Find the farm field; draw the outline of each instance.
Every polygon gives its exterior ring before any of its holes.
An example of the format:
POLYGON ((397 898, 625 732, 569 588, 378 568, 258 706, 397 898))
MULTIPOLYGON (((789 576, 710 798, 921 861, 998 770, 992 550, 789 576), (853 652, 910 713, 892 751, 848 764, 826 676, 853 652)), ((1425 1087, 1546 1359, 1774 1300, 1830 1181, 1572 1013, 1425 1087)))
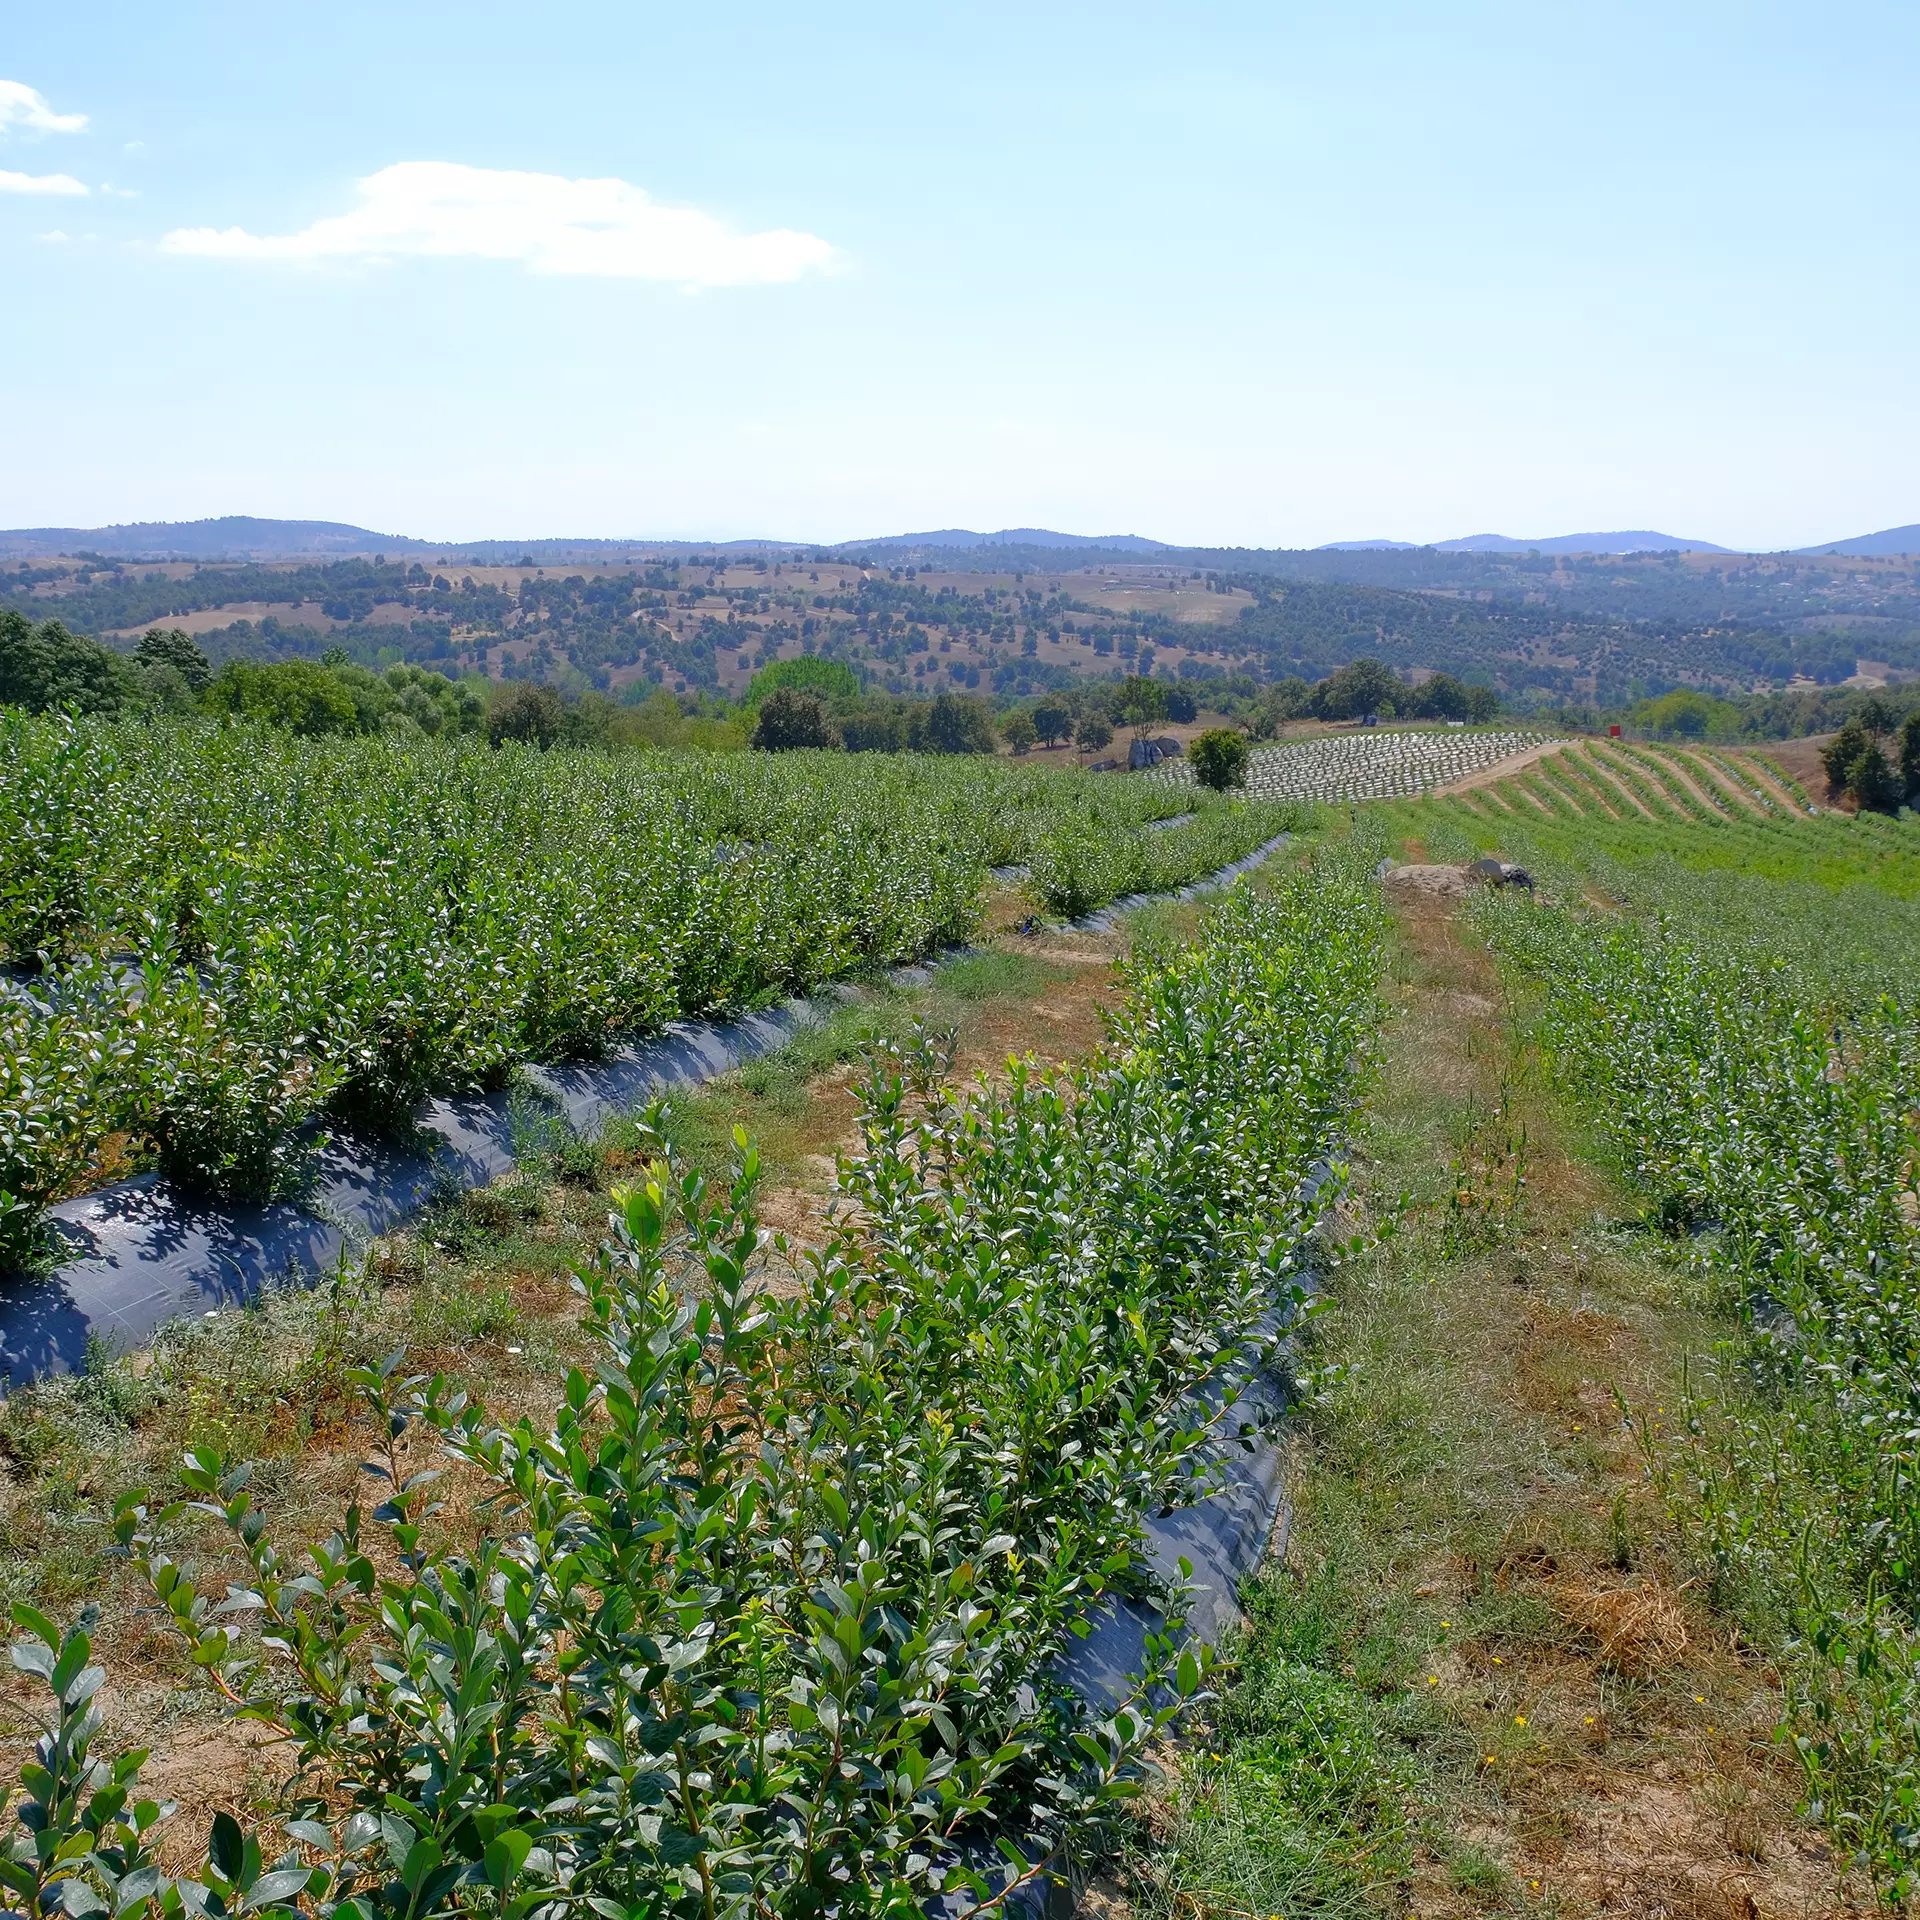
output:
POLYGON ((1689 1565, 1744 1632, 1783 1663, 1784 1712, 1806 1795, 1843 1856, 1896 1895, 1913 1892, 1914 1799, 1920 1767, 1914 1466, 1920 1407, 1913 1332, 1920 1323, 1920 1207, 1911 1116, 1920 1105, 1913 955, 1920 950, 1920 822, 1815 810, 1765 760, 1713 753, 1584 747, 1456 800, 1406 802, 1383 811, 1383 827, 1426 863, 1495 852, 1530 868, 1537 899, 1484 895, 1462 908, 1492 951, 1557 1079, 1593 1118, 1604 1153, 1669 1246, 1690 1298, 1725 1320, 1656 1409, 1638 1412, 1650 1483, 1680 1522, 1689 1565))
MULTIPOLYGON (((1762 755, 1465 732, 1329 735, 1304 746, 1396 750, 1289 800, 1217 803, 1180 784, 907 757, 536 755, 126 731, 47 720, 11 734, 9 874, 13 1018, 119 1032, 186 1065, 120 1085, 209 1088, 231 1143, 391 1115, 411 1091, 821 979, 867 983, 825 1030, 593 1140, 529 1123, 514 1177, 431 1209, 315 1293, 279 1293, 0 1402, 0 1586, 29 1642, 0 1740, 35 1710, 99 1754, 154 1749, 123 1809, 106 1802, 116 1853, 56 1871, 107 1900, 146 1865, 306 1915, 344 1894, 419 1916, 588 1896, 692 1915, 890 1908, 957 1880, 949 1841, 997 1833, 1082 1853, 1116 1914, 1838 1912, 1903 1885, 1916 1761, 1912 1510, 1915 1042, 1907 971, 1920 886, 1915 822, 1830 813, 1762 755), (1137 1557, 1141 1513, 1204 1490, 1207 1449, 1179 1397, 1216 1376, 1276 1300, 1296 1315, 1283 1537, 1247 1593, 1248 1631, 1210 1666, 1166 1643, 1117 1717, 1042 1683, 1054 1648, 1110 1593, 1156 1593, 1137 1557), (1110 936, 1032 920, 1212 870, 1286 825, 1293 840, 1220 901, 1144 908, 1110 936), (1375 880, 1383 860, 1449 872, 1490 851, 1530 868, 1533 897, 1375 880), (981 950, 898 992, 876 968, 963 935, 981 950), (1302 1183, 1327 1154, 1343 1164, 1334 1213, 1316 1221, 1302 1183), (142 1792, 184 1803, 164 1824, 132 1810, 142 1792), (344 929, 352 960, 306 972, 344 929)), ((63 1147, 83 1179, 157 1149, 131 1129, 63 1147)), ((16 1053, 15 1112, 47 1081, 16 1053)))
MULTIPOLYGON (((973 1007, 974 1046, 1015 1026, 1031 1036, 1105 975, 1106 1037, 1070 1068, 1002 1067, 969 1091, 946 1051, 896 1014, 740 1076, 732 1097, 769 1111, 860 1040, 893 1042, 855 1076, 838 1185, 860 1221, 811 1211, 799 1242, 762 1251, 753 1230, 773 1182, 742 1134, 722 1144, 720 1087, 683 1118, 656 1112, 584 1152, 558 1142, 518 1187, 450 1206, 334 1295, 290 1296, 6 1404, 6 1442, 35 1489, 11 1500, 7 1576, 27 1631, 95 1579, 62 1545, 110 1503, 133 1566, 92 1632, 125 1675, 114 1704, 173 1687, 151 1778, 216 1817, 210 1856, 165 1857, 215 1883, 260 1882, 240 1826, 259 1832, 270 1903, 311 1901, 322 1861, 328 1894, 383 1884, 399 1825, 437 1866, 419 1911, 455 1911, 459 1886, 644 1890, 655 1911, 703 1911, 702 1871, 737 1873, 756 1910, 808 1911, 824 1890, 873 1910, 956 1879, 948 1836, 1003 1831, 1035 1851, 1123 1815, 1167 1709, 1138 1698, 1105 1718, 1037 1682, 1063 1631, 1109 1592, 1141 1588, 1132 1556, 1141 1508, 1205 1488, 1206 1434, 1182 1409, 1289 1290, 1307 1170, 1332 1142, 1372 1024, 1379 909, 1364 865, 1326 851, 1210 908, 1149 914, 1123 971, 1083 936, 1011 937, 938 990, 973 1007), (492 1733, 407 1800, 392 1787, 431 1730, 436 1648, 492 1501, 532 1498, 556 1564, 485 1545, 486 1644, 520 1646, 523 1678, 485 1659, 462 1685, 492 1733), (341 1583, 318 1608, 288 1578, 321 1507, 351 1498, 357 1433, 373 1404, 386 1432, 387 1517, 347 1522, 341 1583), (325 1777, 368 1781, 361 1798, 300 1800, 273 1749, 229 1731, 173 1683, 187 1658, 297 1736, 325 1777), (163 1513, 138 1490, 185 1443, 203 1507, 163 1513), (552 1189, 626 1173, 596 1253, 590 1200, 553 1204, 552 1189), (260 1591, 267 1641, 244 1605, 217 1622, 200 1600, 228 1570, 260 1591), (179 1652, 128 1609, 140 1576, 167 1598, 179 1652), (524 1271, 539 1243, 544 1272, 578 1261, 585 1315, 524 1271), (396 1329, 411 1332, 449 1381, 380 1358, 396 1329), (296 1611, 336 1646, 275 1655, 296 1611), (698 1737, 698 1770, 624 1759, 698 1737), (372 1716, 338 1679, 376 1651, 372 1716), (645 1501, 596 1522, 608 1474, 645 1501), (435 1494, 417 1476, 438 1447, 458 1457, 435 1494), (73 1505, 26 1553, 28 1514, 73 1505), (552 1737, 567 1714, 596 1729, 583 1749, 552 1737), (288 1532, 285 1562, 251 1513, 288 1532), (552 1666, 550 1636, 587 1654, 552 1666), (427 1629, 412 1654, 400 1614, 427 1629)), ((142 1859, 153 1814, 128 1805, 118 1861, 64 1865, 85 1881, 142 1859)), ((1191 1695, 1203 1670, 1169 1643, 1146 1675, 1191 1695)), ((68 1636, 59 1657, 86 1661, 93 1640, 68 1636)))
POLYGON ((146 1164, 201 1193, 261 1197, 296 1177, 302 1140, 324 1117, 395 1129, 431 1091, 500 1083, 522 1059, 578 1058, 676 1017, 742 1006, 918 957, 973 934, 993 867, 1026 866, 1038 905, 1081 910, 1129 892, 1177 885, 1247 854, 1293 821, 1297 808, 1176 795, 1168 789, 972 760, 868 756, 607 756, 302 741, 269 731, 127 726, 13 715, 0 722, 0 942, 16 971, 0 997, 0 1203, 15 1258, 29 1246, 37 1210, 52 1198, 146 1164))
MULTIPOLYGON (((1305 800, 1333 804, 1398 797, 1445 787, 1547 743, 1548 736, 1534 731, 1463 729, 1442 730, 1378 729, 1336 734, 1253 749, 1245 773, 1245 791, 1262 799, 1305 800)), ((1154 777, 1187 787, 1198 786, 1189 762, 1179 759, 1154 770, 1154 777)))

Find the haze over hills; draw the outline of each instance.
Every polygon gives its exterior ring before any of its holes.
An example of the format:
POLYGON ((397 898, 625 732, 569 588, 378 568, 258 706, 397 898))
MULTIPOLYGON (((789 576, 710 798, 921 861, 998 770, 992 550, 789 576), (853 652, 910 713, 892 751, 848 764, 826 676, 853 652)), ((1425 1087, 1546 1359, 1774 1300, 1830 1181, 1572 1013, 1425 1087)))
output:
MULTIPOLYGON (((1127 535, 1127 546, 1029 529, 918 535, 832 547, 773 541, 536 540, 433 543, 333 522, 241 519, 0 535, 0 551, 32 556, 0 563, 0 615, 48 621, 128 650, 154 625, 184 628, 214 661, 321 658, 339 648, 352 661, 526 678, 645 699, 650 687, 687 697, 740 689, 761 666, 810 651, 845 660, 889 693, 953 684, 1011 699, 1149 662, 1162 677, 1321 675, 1363 656, 1406 670, 1484 676, 1519 712, 1576 698, 1606 705, 1683 685, 1727 690, 1920 678, 1920 560, 1897 553, 1728 555, 1722 551, 1582 551, 1596 536, 1567 536, 1570 552, 1543 552, 1519 541, 1311 550, 1173 547, 1127 535)), ((1897 529, 1840 545, 1920 548, 1897 529)))
MULTIPOLYGON (((1677 537, 1650 531, 1591 532, 1541 538, 1517 538, 1495 534, 1483 534, 1430 543, 1433 551, 1508 553, 1535 551, 1546 554, 1662 552, 1666 551, 1724 553, 1735 551, 1709 541, 1677 537)), ((1409 550, 1421 543, 1381 539, 1325 543, 1318 551, 1409 550)))
POLYGON ((1136 535, 1084 536, 1037 528, 1011 528, 983 534, 960 528, 890 536, 840 543, 836 550, 842 552, 950 548, 960 550, 1000 546, 1019 546, 1068 549, 1087 548, 1132 552, 1167 552, 1176 550, 1171 544, 1136 535))
MULTIPOLYGON (((551 564, 571 558, 611 560, 644 554, 769 553, 802 549, 836 554, 978 553, 991 549, 1146 556, 1218 555, 1377 553, 1596 555, 1665 552, 1740 554, 1718 543, 1641 530, 1524 538, 1486 533, 1430 543, 1381 538, 1334 541, 1309 549, 1229 549, 1180 545, 1133 534, 1083 536, 1041 528, 1005 528, 989 532, 950 528, 831 543, 760 538, 715 541, 667 540, 644 536, 436 541, 324 520, 292 520, 236 515, 184 522, 140 522, 92 528, 43 527, 0 530, 0 559, 16 561, 87 554, 115 560, 190 561, 262 561, 358 555, 461 556, 473 564, 551 564)), ((1882 556, 1920 553, 1920 522, 1788 550, 1797 555, 1882 556)))
POLYGON ((1799 549, 1802 554, 1836 554, 1861 557, 1920 554, 1920 522, 1890 529, 1876 533, 1799 549))

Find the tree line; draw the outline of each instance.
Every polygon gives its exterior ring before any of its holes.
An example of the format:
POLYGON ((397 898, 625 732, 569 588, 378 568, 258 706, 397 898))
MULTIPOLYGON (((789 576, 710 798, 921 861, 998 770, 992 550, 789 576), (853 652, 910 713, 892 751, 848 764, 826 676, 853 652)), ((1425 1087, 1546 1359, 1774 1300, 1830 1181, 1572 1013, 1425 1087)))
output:
POLYGON ((1131 675, 1079 680, 1027 700, 999 702, 954 688, 913 696, 876 688, 860 665, 818 653, 767 662, 737 702, 707 690, 676 695, 646 681, 631 682, 621 700, 594 689, 566 691, 536 677, 498 682, 405 662, 368 666, 335 647, 318 658, 228 659, 217 667, 195 639, 180 628, 152 628, 129 653, 113 649, 54 620, 32 623, 12 608, 0 610, 0 703, 41 711, 68 707, 125 718, 195 713, 257 720, 303 735, 383 733, 404 739, 474 736, 542 745, 687 746, 718 750, 987 753, 1072 744, 1090 756, 1110 746, 1118 729, 1193 723, 1204 700, 1222 719, 1255 738, 1270 738, 1293 717, 1490 719, 1499 706, 1492 692, 1438 673, 1416 688, 1377 659, 1352 662, 1313 685, 1297 676, 1266 686, 1244 675, 1204 680, 1131 675))

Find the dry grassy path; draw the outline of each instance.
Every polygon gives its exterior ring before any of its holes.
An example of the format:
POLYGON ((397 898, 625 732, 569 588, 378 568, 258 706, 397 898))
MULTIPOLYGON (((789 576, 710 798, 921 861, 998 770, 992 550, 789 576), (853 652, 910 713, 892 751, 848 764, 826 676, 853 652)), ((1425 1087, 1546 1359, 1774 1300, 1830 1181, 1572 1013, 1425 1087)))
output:
POLYGON ((1824 1838, 1796 1813, 1797 1768, 1774 1735, 1782 1707, 1776 1676, 1707 1602, 1696 1565, 1645 1472, 1640 1432, 1677 1404, 1683 1358, 1715 1339, 1673 1247, 1646 1229, 1519 1035, 1524 1022, 1460 904, 1412 889, 1397 905, 1381 1073, 1358 1140, 1349 1229, 1387 1237, 1335 1274, 1311 1355, 1325 1391, 1299 1418, 1286 1553, 1253 1595, 1257 1629, 1208 1732, 1181 1761, 1124 1895, 1141 1912, 1205 1916, 1396 1912, 1444 1918, 1489 1913, 1773 1920, 1851 1911, 1824 1838))

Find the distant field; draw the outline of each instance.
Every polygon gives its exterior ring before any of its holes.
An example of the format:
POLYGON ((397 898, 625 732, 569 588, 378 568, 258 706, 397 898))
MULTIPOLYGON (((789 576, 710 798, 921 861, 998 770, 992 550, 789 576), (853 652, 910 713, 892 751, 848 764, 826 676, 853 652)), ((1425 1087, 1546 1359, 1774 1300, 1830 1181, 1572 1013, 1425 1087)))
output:
MULTIPOLYGON (((1253 750, 1245 776, 1246 791, 1261 798, 1343 802, 1389 799, 1438 789, 1535 753, 1549 741, 1543 733, 1519 731, 1369 729, 1289 742, 1253 750)), ((1166 763, 1155 775, 1179 784, 1196 785, 1191 764, 1182 760, 1166 763)))

